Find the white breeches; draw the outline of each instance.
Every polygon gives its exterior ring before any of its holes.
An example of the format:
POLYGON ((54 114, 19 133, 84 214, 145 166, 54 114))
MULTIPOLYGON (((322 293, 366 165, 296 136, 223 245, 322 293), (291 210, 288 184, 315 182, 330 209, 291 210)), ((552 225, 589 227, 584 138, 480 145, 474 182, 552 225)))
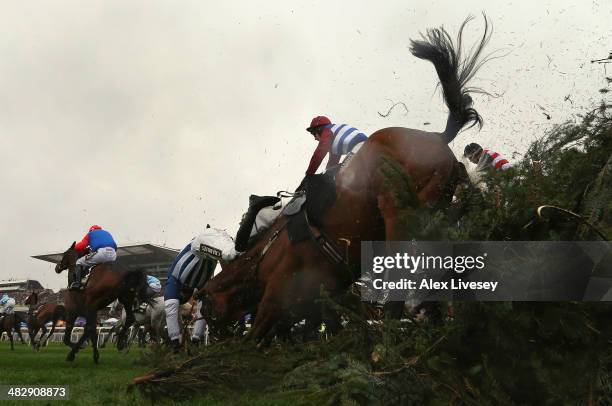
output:
POLYGON ((169 299, 165 301, 165 308, 166 316, 167 332, 170 340, 181 339, 181 331, 179 321, 179 299, 169 299))
POLYGON ((111 247, 105 247, 99 249, 95 252, 86 255, 80 258, 76 261, 76 265, 80 265, 86 267, 90 267, 99 264, 109 262, 113 262, 116 260, 117 256, 115 249, 111 247))

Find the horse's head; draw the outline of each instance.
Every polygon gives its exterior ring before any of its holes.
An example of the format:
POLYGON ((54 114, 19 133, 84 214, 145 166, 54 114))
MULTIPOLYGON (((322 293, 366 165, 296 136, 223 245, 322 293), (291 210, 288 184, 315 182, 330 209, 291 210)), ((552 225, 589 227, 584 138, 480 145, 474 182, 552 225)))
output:
POLYGON ((36 291, 32 291, 26 298, 24 302, 25 305, 34 305, 38 303, 38 294, 36 291))
POLYGON ((55 266, 55 272, 59 274, 64 270, 68 269, 72 270, 75 266, 79 255, 78 251, 75 248, 76 242, 73 242, 71 246, 64 252, 61 261, 55 266))
POLYGON ((255 307, 258 301, 259 296, 257 293, 260 289, 254 274, 251 276, 252 264, 248 258, 239 258, 231 263, 222 263, 222 272, 210 280, 204 287, 199 295, 202 298, 203 304, 201 313, 208 322, 214 325, 223 325, 240 319, 255 307))

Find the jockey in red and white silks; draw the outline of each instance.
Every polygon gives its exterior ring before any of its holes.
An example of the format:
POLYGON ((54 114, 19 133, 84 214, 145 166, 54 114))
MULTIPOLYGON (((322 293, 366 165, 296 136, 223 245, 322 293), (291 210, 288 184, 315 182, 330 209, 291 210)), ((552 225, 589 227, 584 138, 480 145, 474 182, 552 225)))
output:
POLYGON ((318 142, 318 145, 313 154, 309 165, 306 171, 306 175, 314 175, 328 152, 330 156, 325 169, 329 169, 339 164, 341 156, 351 153, 355 146, 367 140, 367 136, 355 128, 345 124, 332 124, 328 117, 322 116, 317 116, 311 121, 311 125, 306 130, 311 133, 318 142))
POLYGON ((506 159, 498 153, 487 149, 483 149, 479 144, 471 143, 464 148, 464 156, 468 158, 473 163, 477 165, 476 171, 481 172, 485 172, 491 169, 497 171, 504 172, 512 168, 512 164, 506 159))

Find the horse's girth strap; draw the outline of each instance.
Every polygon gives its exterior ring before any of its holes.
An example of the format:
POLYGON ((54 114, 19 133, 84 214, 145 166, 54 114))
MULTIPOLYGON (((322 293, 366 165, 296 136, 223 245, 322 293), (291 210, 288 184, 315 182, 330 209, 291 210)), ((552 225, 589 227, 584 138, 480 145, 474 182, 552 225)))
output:
POLYGON ((325 254, 327 254, 335 263, 340 264, 347 266, 348 264, 348 258, 345 258, 340 251, 336 248, 331 239, 326 236, 321 230, 316 227, 312 226, 308 218, 307 213, 304 213, 309 230, 313 238, 325 254))

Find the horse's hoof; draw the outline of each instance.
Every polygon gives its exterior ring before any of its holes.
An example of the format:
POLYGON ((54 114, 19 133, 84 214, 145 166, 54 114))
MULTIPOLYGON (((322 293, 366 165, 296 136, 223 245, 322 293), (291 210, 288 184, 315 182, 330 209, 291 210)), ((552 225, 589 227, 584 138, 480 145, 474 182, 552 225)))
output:
POLYGON ((94 362, 95 364, 99 364, 99 355, 94 355, 94 362))
POLYGON ((72 352, 70 352, 67 357, 66 360, 70 362, 74 361, 75 357, 75 354, 72 352))

